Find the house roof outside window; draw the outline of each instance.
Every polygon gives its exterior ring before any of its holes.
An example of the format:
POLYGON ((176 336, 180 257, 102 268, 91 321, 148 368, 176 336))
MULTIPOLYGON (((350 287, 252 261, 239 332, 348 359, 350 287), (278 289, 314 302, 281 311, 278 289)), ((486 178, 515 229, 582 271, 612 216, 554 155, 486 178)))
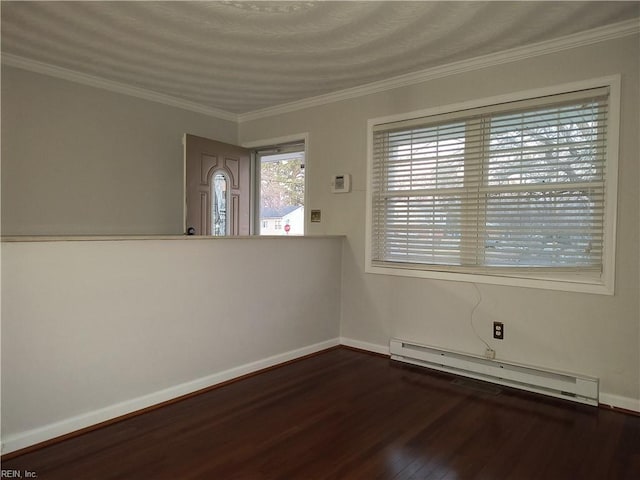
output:
POLYGON ((265 208, 261 209, 261 219, 274 219, 283 218, 288 215, 300 208, 304 208, 298 204, 294 206, 287 206, 279 208, 265 208))

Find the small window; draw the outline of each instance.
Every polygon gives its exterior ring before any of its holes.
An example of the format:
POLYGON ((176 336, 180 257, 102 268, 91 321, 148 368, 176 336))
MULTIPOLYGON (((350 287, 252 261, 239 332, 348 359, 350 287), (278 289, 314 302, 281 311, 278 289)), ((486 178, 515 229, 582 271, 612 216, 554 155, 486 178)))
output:
POLYGON ((216 236, 225 236, 229 233, 227 212, 228 200, 228 184, 227 175, 220 171, 214 173, 211 189, 212 206, 211 211, 211 235, 216 236))
POLYGON ((610 87, 595 88, 380 124, 372 124, 372 152, 370 162, 370 203, 368 251, 368 272, 423 276, 418 272, 439 272, 458 275, 457 279, 509 284, 505 277, 605 285, 605 269, 613 269, 613 262, 605 256, 612 247, 614 220, 608 213, 616 210, 609 202, 615 202, 615 154, 609 146, 613 134, 610 123, 610 87), (475 278, 462 278, 460 274, 475 278))

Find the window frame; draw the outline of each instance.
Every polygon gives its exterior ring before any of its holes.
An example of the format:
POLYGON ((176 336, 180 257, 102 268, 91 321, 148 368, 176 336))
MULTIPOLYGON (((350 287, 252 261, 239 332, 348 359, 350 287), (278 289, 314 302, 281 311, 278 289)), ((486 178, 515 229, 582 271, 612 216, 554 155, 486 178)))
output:
POLYGON ((618 168, 618 156, 620 125, 620 74, 593 79, 522 91, 388 116, 369 119, 367 123, 367 183, 366 206, 365 262, 365 273, 502 285, 610 295, 614 294, 618 168), (600 87, 609 87, 609 116, 607 129, 605 190, 603 270, 598 278, 578 272, 537 271, 533 272, 514 271, 486 272, 468 271, 458 268, 456 272, 448 271, 445 265, 423 265, 418 268, 414 265, 405 267, 373 265, 372 259, 373 243, 373 156, 374 128, 383 124, 406 121, 480 108, 488 108, 506 103, 533 99, 546 96, 562 94, 580 90, 592 89, 600 87))

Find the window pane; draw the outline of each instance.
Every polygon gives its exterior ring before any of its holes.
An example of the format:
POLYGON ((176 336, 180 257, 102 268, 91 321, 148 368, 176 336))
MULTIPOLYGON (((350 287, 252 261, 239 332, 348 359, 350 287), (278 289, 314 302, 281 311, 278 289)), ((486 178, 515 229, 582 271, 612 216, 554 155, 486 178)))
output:
POLYGON ((211 234, 214 236, 225 236, 228 234, 227 223, 227 178, 225 174, 221 173, 216 173, 213 178, 212 193, 213 204, 212 207, 212 223, 211 221, 212 230, 211 234))
POLYGON ((461 187, 464 183, 465 123, 452 124, 390 133, 388 137, 388 159, 386 177, 386 186, 388 190, 415 190, 420 189, 461 187))
POLYGON ((599 266, 602 249, 602 219, 603 215, 601 195, 592 192, 563 190, 551 192, 532 191, 492 194, 487 195, 487 210, 485 244, 485 261, 487 265, 502 266, 599 266))
POLYGON ((260 181, 260 219, 258 226, 260 235, 304 235, 304 202, 305 172, 304 151, 297 150, 292 152, 267 154, 258 154, 258 161, 260 181))
POLYGON ((384 202, 384 207, 385 238, 381 240, 382 251, 380 255, 390 261, 409 263, 460 264, 461 216, 461 201, 459 197, 452 196, 443 197, 421 196, 419 197, 399 197, 390 199, 384 202))
POLYGON ((598 166, 598 158, 603 156, 605 147, 602 129, 604 115, 597 102, 584 105, 575 105, 552 109, 497 116, 491 119, 489 148, 488 185, 529 184, 559 182, 589 182, 603 179, 603 171, 598 166))

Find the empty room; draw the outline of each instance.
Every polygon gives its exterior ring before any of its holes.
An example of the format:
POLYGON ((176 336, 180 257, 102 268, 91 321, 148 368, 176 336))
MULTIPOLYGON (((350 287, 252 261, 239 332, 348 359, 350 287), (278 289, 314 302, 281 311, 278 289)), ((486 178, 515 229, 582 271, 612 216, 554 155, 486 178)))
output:
POLYGON ((1 477, 51 479, 640 479, 640 2, 268 1, 76 1, 1 1, 1 477))

